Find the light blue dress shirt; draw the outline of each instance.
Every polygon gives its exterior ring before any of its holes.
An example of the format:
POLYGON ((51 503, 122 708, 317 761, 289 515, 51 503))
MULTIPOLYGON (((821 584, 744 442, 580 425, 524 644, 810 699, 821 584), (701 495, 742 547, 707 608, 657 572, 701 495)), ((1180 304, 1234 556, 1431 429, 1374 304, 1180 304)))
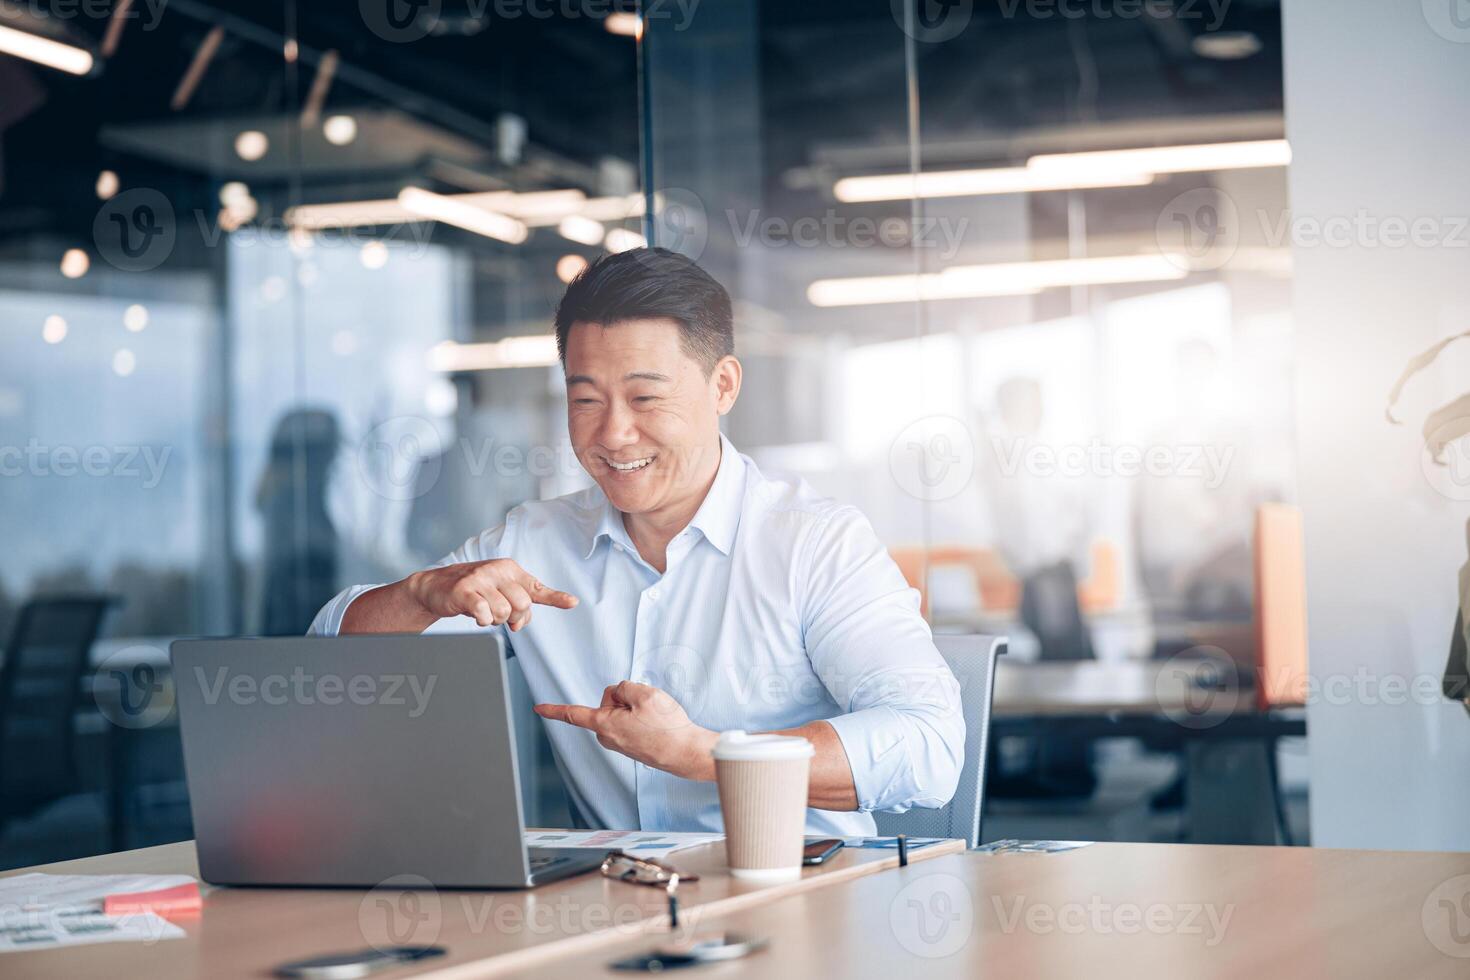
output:
MULTIPOLYGON (((721 460, 713 486, 689 526, 669 544, 664 575, 641 559, 617 512, 598 487, 516 507, 503 525, 471 538, 440 565, 509 557, 546 584, 580 597, 572 611, 536 606, 531 624, 514 634, 503 627, 480 627, 468 616, 441 620, 425 632, 498 630, 518 657, 535 701, 598 706, 605 687, 627 679, 660 687, 676 697, 695 724, 717 731, 790 729, 823 718, 834 727, 850 762, 860 809, 854 813, 808 809, 807 831, 815 835, 864 835, 876 832, 870 811, 943 806, 952 797, 961 770, 965 736, 958 684, 935 647, 913 591, 859 511, 818 495, 806 482, 768 479, 723 436, 721 460)), ((721 831, 716 784, 682 779, 602 748, 591 731, 549 720, 546 727, 563 777, 578 809, 595 826, 620 829, 721 831)), ((373 585, 344 590, 318 613, 310 632, 335 636, 349 603, 373 585)))

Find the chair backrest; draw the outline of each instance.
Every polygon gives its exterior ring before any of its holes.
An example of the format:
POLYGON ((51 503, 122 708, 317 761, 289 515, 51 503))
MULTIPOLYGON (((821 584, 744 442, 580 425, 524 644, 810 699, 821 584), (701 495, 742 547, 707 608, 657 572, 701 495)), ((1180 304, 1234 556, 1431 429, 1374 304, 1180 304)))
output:
POLYGON ((89 665, 90 650, 112 599, 103 595, 34 599, 20 609, 0 666, 0 799, 18 802, 70 792, 73 777, 74 718, 81 696, 81 680, 89 665))
POLYGON ((946 806, 936 809, 912 809, 902 813, 873 813, 879 834, 892 836, 902 833, 912 837, 963 838, 969 848, 979 847, 983 806, 989 729, 996 660, 1008 648, 1005 636, 971 635, 935 635, 934 642, 960 684, 962 709, 966 726, 964 765, 954 797, 946 806))
POLYGON ((1045 661, 1093 660, 1094 654, 1089 630, 1081 609, 1075 575, 1069 562, 1063 561, 1037 570, 1023 580, 1020 619, 1036 636, 1040 644, 1039 659, 1045 661))

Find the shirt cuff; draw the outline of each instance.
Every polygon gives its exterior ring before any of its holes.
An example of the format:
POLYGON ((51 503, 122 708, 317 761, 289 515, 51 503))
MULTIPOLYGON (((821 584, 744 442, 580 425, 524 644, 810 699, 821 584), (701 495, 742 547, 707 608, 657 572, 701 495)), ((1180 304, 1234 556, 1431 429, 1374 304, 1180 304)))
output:
POLYGON ((896 804, 904 804, 915 794, 916 788, 911 763, 904 745, 905 721, 893 707, 875 706, 826 719, 836 732, 847 756, 852 774, 860 812, 894 808, 896 804))
POLYGON ((340 632, 342 621, 349 606, 357 597, 382 585, 359 585, 350 587, 337 595, 320 610, 307 631, 307 635, 316 636, 337 636, 340 632))

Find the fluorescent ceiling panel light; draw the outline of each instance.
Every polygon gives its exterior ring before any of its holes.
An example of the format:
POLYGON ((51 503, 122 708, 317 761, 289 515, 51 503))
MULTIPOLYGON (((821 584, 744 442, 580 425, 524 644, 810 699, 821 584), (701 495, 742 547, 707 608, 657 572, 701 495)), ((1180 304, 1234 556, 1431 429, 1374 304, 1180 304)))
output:
POLYGON ((1180 279, 1189 273, 1187 263, 1177 257, 1157 254, 1009 263, 953 267, 936 274, 864 277, 816 280, 807 289, 808 300, 820 308, 947 299, 959 299, 1033 294, 1047 288, 1180 279))
POLYGON ((604 22, 605 29, 611 34, 628 37, 641 38, 642 32, 642 20, 636 13, 626 12, 614 12, 607 16, 604 22))
POLYGON ((78 76, 87 75, 95 64, 92 54, 84 49, 5 26, 0 26, 0 53, 5 53, 78 76))
POLYGON ((602 223, 580 215, 567 215, 558 225, 558 231, 561 236, 573 242, 589 246, 596 246, 602 244, 606 231, 602 223))
POLYGON ((400 192, 398 202, 413 215, 452 225, 477 234, 511 244, 521 244, 528 236, 528 229, 524 223, 499 212, 487 210, 462 200, 414 187, 409 187, 400 192))
POLYGON ((647 246, 647 240, 642 234, 628 229, 618 228, 608 229, 605 237, 604 246, 609 252, 618 253, 647 246))
POLYGON ((448 373, 454 372, 550 366, 559 362, 555 335, 542 335, 511 337, 493 342, 463 344, 445 340, 429 350, 429 363, 432 370, 448 373))
POLYGON ((1025 166, 848 177, 834 182, 834 196, 845 203, 1003 194, 1146 185, 1160 174, 1287 166, 1292 158, 1288 141, 1281 139, 1037 155, 1030 158, 1025 166))
POLYGON ((875 175, 844 178, 834 183, 834 194, 839 201, 853 203, 924 198, 976 196, 1104 187, 1146 185, 1154 179, 1149 172, 1120 173, 1112 171, 1090 176, 1038 173, 1026 167, 1009 167, 927 172, 916 175, 906 174, 875 175))
POLYGON ((1027 170, 1050 175, 1095 176, 1101 173, 1131 173, 1144 172, 1154 174, 1214 171, 1287 166, 1292 159, 1288 141, 1280 139, 1253 141, 1172 146, 1040 155, 1028 159, 1027 170))
POLYGON ((189 66, 180 81, 170 101, 171 110, 179 111, 185 108, 191 100, 219 49, 225 36, 224 28, 216 25, 207 34, 196 51, 189 66))

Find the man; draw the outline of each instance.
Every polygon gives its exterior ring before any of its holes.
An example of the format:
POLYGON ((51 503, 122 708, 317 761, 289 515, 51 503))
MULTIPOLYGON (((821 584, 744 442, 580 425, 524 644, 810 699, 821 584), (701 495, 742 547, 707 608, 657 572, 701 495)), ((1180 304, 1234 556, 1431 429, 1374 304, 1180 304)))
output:
POLYGON ((554 322, 566 379, 570 443, 597 487, 512 509, 502 526, 483 532, 437 565, 389 586, 348 588, 320 612, 311 630, 321 634, 466 629, 503 630, 537 701, 574 804, 591 825, 619 829, 718 830, 722 827, 710 749, 723 730, 778 731, 807 738, 814 744, 807 827, 810 834, 861 835, 876 830, 869 810, 943 806, 954 793, 963 758, 964 728, 957 687, 918 611, 918 600, 860 513, 819 496, 804 483, 769 480, 720 433, 719 422, 739 397, 743 368, 733 354, 732 308, 726 291, 692 261, 665 249, 641 249, 601 258, 569 285, 554 322))

